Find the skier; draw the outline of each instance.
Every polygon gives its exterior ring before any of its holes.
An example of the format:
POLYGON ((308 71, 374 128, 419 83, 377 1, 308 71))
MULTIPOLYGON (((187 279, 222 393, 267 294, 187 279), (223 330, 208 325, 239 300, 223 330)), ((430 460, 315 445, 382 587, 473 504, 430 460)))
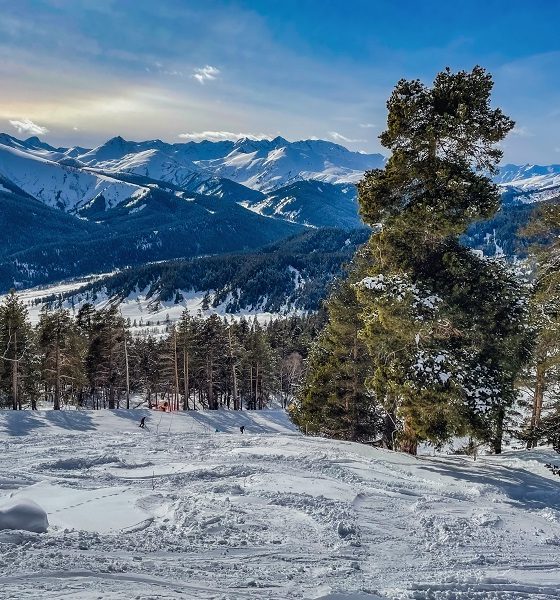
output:
POLYGON ((243 424, 241 427, 240 425, 240 430, 241 434, 245 434, 244 433, 245 426, 243 424))
POLYGON ((142 417, 139 425, 140 428, 145 428, 145 423, 146 417, 144 417, 146 416, 142 417))

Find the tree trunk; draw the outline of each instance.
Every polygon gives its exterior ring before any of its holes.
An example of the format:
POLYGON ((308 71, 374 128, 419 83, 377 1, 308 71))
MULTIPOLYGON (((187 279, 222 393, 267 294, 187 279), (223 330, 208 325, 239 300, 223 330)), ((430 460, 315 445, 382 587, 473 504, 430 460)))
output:
POLYGON ((176 329, 174 326, 173 331, 174 355, 174 389, 173 406, 174 410, 179 410, 179 385, 178 366, 177 343, 176 329))
POLYGON ((207 359, 207 376, 208 392, 207 390, 208 396, 208 409, 215 409, 214 403, 213 386, 213 372, 212 374, 213 367, 211 359, 207 359))
POLYGON ((503 428, 505 416, 505 410, 503 407, 499 407, 496 418, 496 427, 495 434, 491 442, 492 448, 495 454, 501 454, 502 450, 503 428))
POLYGON ((13 406, 13 410, 18 410, 18 365, 17 360, 14 359, 12 362, 12 386, 13 406))
POLYGON ((533 400, 533 406, 530 429, 527 447, 529 449, 536 447, 538 439, 538 429, 540 424, 545 386, 545 369, 543 363, 538 363, 536 369, 536 375, 535 388, 533 400))
POLYGON ((129 370, 128 349, 127 344, 126 331, 124 325, 124 319, 123 322, 123 328, 124 346, 125 366, 126 388, 126 406, 127 410, 130 409, 130 383, 129 370))
POLYGON ((417 450, 418 442, 416 434, 410 420, 410 417, 406 416, 404 421, 403 432, 402 438, 399 444, 400 451, 413 455, 417 455, 417 450))
POLYGON ((384 447, 391 450, 395 450, 395 437, 397 429, 396 425, 397 421, 396 410, 396 404, 394 400, 390 398, 389 405, 384 421, 383 434, 383 443, 384 447))
POLYGON ((252 404, 253 398, 252 399, 253 393, 253 367, 251 364, 250 369, 250 383, 249 404, 248 408, 250 409, 252 408, 252 404))
POLYGON ((229 343, 230 357, 232 368, 233 397, 233 402, 234 410, 238 410, 237 380, 236 366, 235 365, 233 352, 231 332, 231 327, 229 330, 229 343))
POLYGON ((184 391, 183 410, 189 410, 189 397, 190 393, 189 386, 189 357, 188 353, 184 347, 183 350, 183 375, 184 391))
POLYGON ((53 407, 54 410, 60 410, 61 407, 60 404, 60 346, 58 338, 56 342, 55 355, 55 389, 53 407))
POLYGON ((351 420, 352 424, 351 433, 351 440, 356 441, 358 437, 358 417, 359 413, 358 408, 358 368, 357 364, 358 354, 358 340, 357 336, 358 332, 356 329, 354 337, 353 350, 352 354, 353 360, 353 370, 352 393, 352 415, 351 420))

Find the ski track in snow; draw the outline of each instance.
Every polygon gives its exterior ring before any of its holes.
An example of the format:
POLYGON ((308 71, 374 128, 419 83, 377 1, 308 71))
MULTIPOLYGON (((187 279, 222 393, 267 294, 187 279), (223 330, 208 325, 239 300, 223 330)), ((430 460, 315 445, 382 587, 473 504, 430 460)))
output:
POLYGON ((560 598, 560 480, 544 467, 545 462, 560 464, 560 457, 550 450, 510 452, 501 457, 481 457, 477 462, 457 456, 415 458, 356 444, 301 436, 280 411, 166 414, 143 411, 0 412, 0 506, 27 497, 47 511, 50 525, 47 534, 0 530, 0 598, 152 599, 156 598, 247 599, 432 600, 503 600, 560 598), (142 415, 149 415, 147 431, 137 428, 142 415), (245 435, 239 434, 239 424, 247 426, 245 435))

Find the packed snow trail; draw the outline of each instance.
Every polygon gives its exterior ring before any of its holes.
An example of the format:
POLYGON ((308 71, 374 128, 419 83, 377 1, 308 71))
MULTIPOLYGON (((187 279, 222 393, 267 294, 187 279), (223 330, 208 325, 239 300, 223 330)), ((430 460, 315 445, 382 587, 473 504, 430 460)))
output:
POLYGON ((281 411, 207 412, 167 414, 144 411, 97 411, 23 412, 1 411, 0 416, 0 507, 30 500, 47 512, 49 527, 47 534, 8 529, 0 531, 0 598, 82 599, 177 598, 217 599, 444 600, 503 600, 560 598, 560 478, 545 467, 545 463, 560 464, 560 456, 549 450, 512 452, 500 457, 484 457, 475 462, 461 457, 416 458, 356 444, 301 436, 281 411), (137 427, 143 415, 148 415, 146 431, 137 427))

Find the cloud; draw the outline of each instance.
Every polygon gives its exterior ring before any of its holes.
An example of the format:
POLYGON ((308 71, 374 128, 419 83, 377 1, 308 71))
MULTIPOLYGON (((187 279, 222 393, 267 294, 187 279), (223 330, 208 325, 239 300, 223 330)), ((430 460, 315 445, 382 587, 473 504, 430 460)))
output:
POLYGON ((35 123, 29 119, 23 119, 21 120, 9 120, 10 124, 17 130, 19 134, 43 135, 50 131, 45 127, 41 126, 35 123))
POLYGON ((196 68, 194 71, 193 76, 199 83, 203 84, 207 81, 215 80, 220 73, 219 69, 210 65, 205 66, 200 68, 196 68))
POLYGON ((337 142, 352 143, 363 143, 367 142, 367 140, 361 139, 352 139, 345 136, 337 132, 333 131, 329 131, 328 134, 331 138, 337 142))
POLYGON ((182 133, 177 137, 190 141, 201 141, 205 140, 216 141, 226 141, 224 140, 235 141, 245 138, 255 140, 271 139, 271 137, 265 134, 236 133, 225 131, 205 131, 201 132, 192 132, 182 133))
POLYGON ((517 126, 517 125, 511 130, 510 134, 515 136, 522 137, 533 137, 534 134, 527 128, 523 126, 517 126))
POLYGON ((363 123, 359 125, 361 126, 359 127, 364 128, 375 128, 376 126, 374 124, 370 123, 363 123))

